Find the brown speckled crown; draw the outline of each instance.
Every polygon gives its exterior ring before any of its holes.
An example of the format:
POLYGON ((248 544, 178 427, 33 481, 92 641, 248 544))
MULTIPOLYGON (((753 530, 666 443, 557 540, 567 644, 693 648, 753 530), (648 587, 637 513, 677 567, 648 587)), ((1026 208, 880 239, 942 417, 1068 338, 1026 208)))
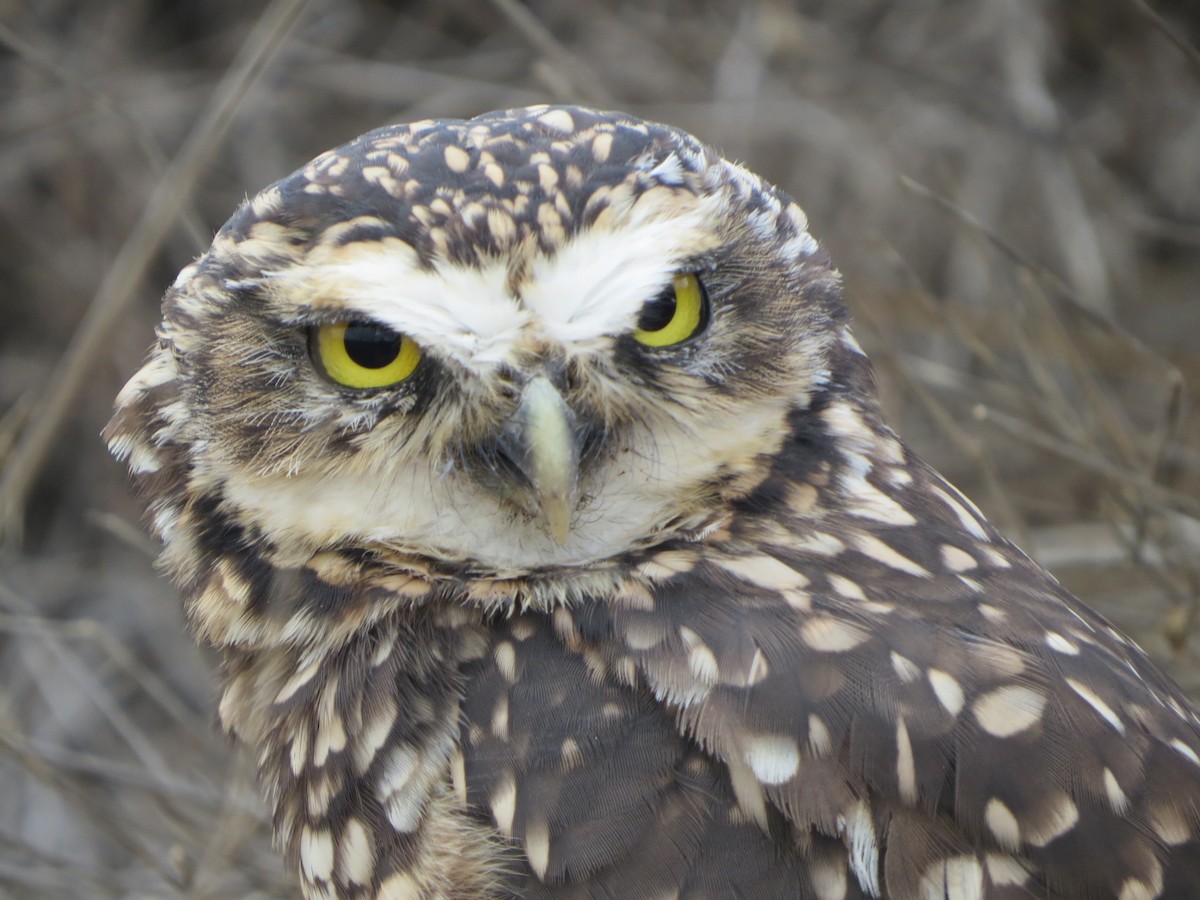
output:
MULTIPOLYGON (((160 343, 120 396, 107 436, 114 453, 128 461, 197 633, 225 653, 221 723, 255 752, 278 835, 308 897, 443 898, 1180 898, 1200 896, 1200 717, 1139 649, 995 532, 970 502, 908 450, 881 420, 868 364, 846 327, 836 276, 789 198, 681 131, 624 115, 569 107, 538 107, 380 129, 322 156, 244 205, 166 296, 160 343), (704 333, 665 351, 638 346, 622 322, 575 340, 536 299, 539 280, 579 246, 640 254, 613 271, 697 272, 712 308, 704 333), (306 334, 315 324, 391 310, 382 273, 395 275, 400 306, 423 284, 450 306, 461 301, 445 284, 471 284, 504 328, 466 322, 427 332, 418 374, 386 391, 348 392, 313 371, 306 334), (580 437, 580 491, 569 540, 556 547, 521 499, 530 488, 488 454, 535 377, 552 384, 580 437), (496 359, 472 349, 489 339, 496 359)), ((606 263, 580 257, 581 292, 606 263)))
MULTIPOLYGON (((239 243, 249 237, 258 223, 273 223, 301 240, 346 243, 395 236, 412 246, 426 265, 436 258, 467 267, 530 243, 549 253, 592 224, 613 202, 630 203, 648 189, 662 185, 685 186, 691 190, 711 190, 729 178, 730 167, 714 150, 678 129, 629 116, 574 107, 535 108, 493 112, 468 120, 434 120, 383 127, 327 152, 245 204, 222 229, 221 235, 239 243)), ((746 172, 737 197, 748 216, 767 211, 774 219, 791 200, 746 172)), ((793 218, 776 219, 782 236, 797 229, 793 218)))

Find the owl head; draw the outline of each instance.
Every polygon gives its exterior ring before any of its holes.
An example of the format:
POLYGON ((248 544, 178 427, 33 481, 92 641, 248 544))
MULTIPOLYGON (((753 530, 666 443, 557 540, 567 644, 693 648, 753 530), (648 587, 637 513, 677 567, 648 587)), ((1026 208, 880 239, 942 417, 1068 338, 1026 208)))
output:
POLYGON ((546 106, 378 129, 323 155, 242 205, 203 256, 183 271, 165 297, 158 345, 120 397, 108 438, 142 481, 174 574, 187 577, 199 519, 184 507, 201 505, 206 523, 221 513, 247 539, 297 563, 328 547, 382 548, 483 574, 502 575, 599 564, 622 553, 715 528, 730 502, 752 490, 810 398, 830 384, 829 347, 844 337, 836 274, 808 232, 804 213, 787 196, 684 132, 621 114, 546 106))

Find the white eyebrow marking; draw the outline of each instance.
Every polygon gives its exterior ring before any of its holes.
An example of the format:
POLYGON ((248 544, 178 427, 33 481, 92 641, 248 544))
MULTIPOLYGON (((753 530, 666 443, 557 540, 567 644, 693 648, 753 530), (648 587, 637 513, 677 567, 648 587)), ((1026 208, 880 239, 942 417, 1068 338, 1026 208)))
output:
POLYGON ((432 269, 423 268, 412 246, 395 237, 315 249, 304 262, 267 275, 283 302, 319 309, 344 309, 407 334, 424 347, 438 350, 469 368, 485 371, 512 360, 523 336, 532 333, 578 349, 590 349, 634 328, 640 308, 669 284, 683 258, 710 248, 719 240, 706 223, 713 220, 715 198, 652 197, 653 191, 612 219, 582 232, 553 254, 534 257, 516 299, 509 290, 510 259, 501 257, 474 268, 438 261, 432 269))
POLYGON ((713 246, 716 237, 703 225, 705 208, 699 204, 677 216, 622 224, 615 228, 584 231, 551 257, 540 257, 531 268, 531 276, 523 297, 525 304, 538 318, 547 336, 564 343, 585 343, 631 330, 643 305, 658 295, 670 282, 683 258, 713 246))
POLYGON ((319 309, 342 309, 405 333, 425 347, 435 347, 467 364, 490 368, 504 359, 511 345, 532 317, 506 291, 507 268, 499 260, 480 269, 441 264, 432 269, 421 268, 415 252, 406 242, 391 238, 317 251, 304 263, 269 275, 272 284, 293 303, 319 309))

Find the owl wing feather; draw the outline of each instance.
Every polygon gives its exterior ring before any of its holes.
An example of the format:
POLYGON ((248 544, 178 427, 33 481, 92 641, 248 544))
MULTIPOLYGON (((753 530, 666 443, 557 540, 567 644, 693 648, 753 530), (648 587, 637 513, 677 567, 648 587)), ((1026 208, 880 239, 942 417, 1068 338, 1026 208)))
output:
MULTIPOLYGON (((497 625, 492 652, 472 665, 467 676, 463 742, 470 805, 487 810, 502 832, 523 847, 509 886, 514 897, 740 897, 755 898, 816 897, 799 856, 778 852, 772 836, 740 811, 725 767, 678 731, 672 715, 645 690, 632 689, 585 658, 594 649, 575 639, 573 650, 557 635, 550 616, 528 615, 497 625)), ((811 853, 837 872, 841 846, 819 837, 811 853)))
POLYGON ((465 747, 473 803, 494 813, 498 799, 530 863, 523 890, 528 896, 717 897, 1093 897, 1184 896, 1200 865, 1200 730, 1185 701, 1135 647, 998 535, 951 486, 909 454, 912 489, 896 495, 922 505, 919 527, 857 515, 863 498, 824 499, 821 517, 775 518, 772 526, 743 525, 702 543, 665 546, 640 567, 641 581, 614 596, 500 624, 492 653, 468 680, 465 747))

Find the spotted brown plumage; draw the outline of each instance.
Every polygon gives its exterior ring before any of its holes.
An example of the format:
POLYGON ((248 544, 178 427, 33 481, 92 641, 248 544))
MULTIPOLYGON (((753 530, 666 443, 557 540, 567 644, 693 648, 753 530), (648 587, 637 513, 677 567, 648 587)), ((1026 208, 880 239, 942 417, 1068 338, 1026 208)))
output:
POLYGON ((129 465, 197 635, 225 652, 221 723, 255 752, 279 840, 309 897, 1179 898, 1200 894, 1200 724, 1195 707, 1139 650, 993 530, 972 503, 912 454, 881 420, 868 363, 848 330, 836 274, 791 199, 683 132, 628 116, 570 107, 541 107, 380 129, 326 154, 246 203, 167 293, 157 347, 120 396, 106 438, 129 465), (402 338, 417 348, 393 385, 357 387, 342 374, 402 338), (360 341, 337 366, 319 357, 348 322, 360 341), (697 308, 649 342, 681 306, 681 275, 697 308))

